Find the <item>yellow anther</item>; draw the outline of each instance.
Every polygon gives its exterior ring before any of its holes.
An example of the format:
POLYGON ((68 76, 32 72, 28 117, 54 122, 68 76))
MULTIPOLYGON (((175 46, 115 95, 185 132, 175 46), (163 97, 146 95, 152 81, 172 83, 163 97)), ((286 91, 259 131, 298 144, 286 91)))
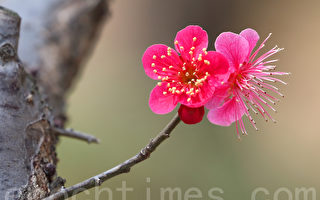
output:
POLYGON ((221 84, 222 85, 225 83, 222 81, 221 84))
POLYGON ((196 94, 193 92, 189 94, 192 96, 196 94))
POLYGON ((198 58, 198 61, 201 61, 202 59, 202 57, 200 55, 198 58))
POLYGON ((166 68, 163 68, 162 71, 166 71, 166 68))
POLYGON ((195 92, 198 93, 199 93, 199 89, 196 89, 195 92))
POLYGON ((184 92, 186 90, 182 89, 181 88, 181 92, 184 92))
POLYGON ((157 57, 156 55, 153 55, 153 56, 154 61, 157 57))
POLYGON ((176 82, 174 81, 176 80, 172 80, 172 83, 176 82))
POLYGON ((168 91, 171 92, 172 90, 172 88, 169 88, 168 91))
POLYGON ((170 83, 169 84, 168 82, 167 87, 170 87, 170 83))
POLYGON ((155 63, 153 63, 152 62, 151 67, 155 67, 155 63))
POLYGON ((195 79, 191 79, 192 82, 195 82, 195 79))
POLYGON ((189 81, 188 84, 191 84, 193 82, 189 81))
POLYGON ((196 72, 193 72, 193 75, 196 75, 196 72))
POLYGON ((157 85, 160 86, 162 85, 162 82, 158 82, 157 85))
POLYGON ((187 72, 186 71, 185 76, 189 76, 189 73, 187 72))
POLYGON ((160 76, 158 76, 159 81, 161 79, 163 78, 160 76))
POLYGON ((206 76, 210 76, 210 75, 207 71, 206 74, 205 72, 206 76))
POLYGON ((157 70, 153 70, 154 73, 157 73, 157 70))
POLYGON ((176 87, 172 87, 173 90, 176 90, 176 87))
POLYGON ((169 69, 173 68, 173 66, 169 66, 169 69))
POLYGON ((189 51, 189 54, 192 55, 194 53, 191 51, 189 51))
POLYGON ((192 52, 194 49, 195 51, 195 47, 191 47, 192 52))
POLYGON ((196 37, 193 37, 193 42, 194 42, 198 39, 196 37))
POLYGON ((190 102, 191 100, 190 96, 187 100, 187 102, 190 102))
POLYGON ((175 43, 176 46, 178 43, 177 39, 174 43, 175 43))
POLYGON ((208 60, 204 60, 204 62, 206 65, 210 65, 210 62, 208 60))
POLYGON ((169 47, 168 46, 167 51, 171 51, 171 47, 169 47))
POLYGON ((203 48, 202 51, 204 52, 208 49, 205 48, 203 48))
POLYGON ((165 91, 164 90, 163 95, 166 95, 168 93, 165 91))
POLYGON ((182 70, 186 70, 186 68, 184 67, 182 67, 182 70))
POLYGON ((166 57, 165 55, 161 55, 161 57, 162 59, 166 57))
POLYGON ((180 46, 180 50, 184 50, 184 47, 182 46, 180 46))
POLYGON ((173 55, 171 53, 171 52, 168 51, 167 54, 169 56, 173 55))
POLYGON ((175 93, 180 94, 180 91, 178 90, 175 91, 177 92, 175 93))
POLYGON ((242 62, 240 65, 239 63, 239 67, 242 67, 243 66, 242 62))

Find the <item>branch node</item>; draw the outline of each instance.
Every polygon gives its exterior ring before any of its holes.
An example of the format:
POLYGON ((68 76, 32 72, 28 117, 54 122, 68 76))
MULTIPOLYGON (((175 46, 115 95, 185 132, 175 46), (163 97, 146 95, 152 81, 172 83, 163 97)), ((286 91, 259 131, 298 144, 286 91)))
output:
POLYGON ((10 61, 15 59, 16 57, 16 52, 13 46, 9 43, 5 43, 1 45, 0 50, 0 57, 2 61, 6 63, 10 61))
POLYGON ((100 178, 96 177, 94 177, 95 184, 99 186, 103 183, 102 182, 100 178))

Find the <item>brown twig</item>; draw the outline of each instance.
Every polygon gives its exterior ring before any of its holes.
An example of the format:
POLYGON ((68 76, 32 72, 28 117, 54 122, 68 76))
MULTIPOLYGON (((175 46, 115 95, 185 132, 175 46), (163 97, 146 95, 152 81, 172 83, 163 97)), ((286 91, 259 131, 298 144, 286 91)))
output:
POLYGON ((85 141, 89 143, 99 143, 99 139, 98 139, 94 136, 77 131, 71 129, 53 128, 53 130, 56 134, 60 136, 64 136, 74 138, 85 141))
POLYGON ((44 199, 45 200, 59 200, 68 198, 86 190, 100 185, 107 180, 113 177, 124 173, 128 173, 133 166, 149 158, 150 154, 155 151, 158 146, 165 140, 169 137, 172 131, 178 124, 181 121, 177 113, 173 118, 162 131, 145 146, 139 153, 127 160, 111 169, 77 184, 65 189, 63 189, 56 193, 44 199))

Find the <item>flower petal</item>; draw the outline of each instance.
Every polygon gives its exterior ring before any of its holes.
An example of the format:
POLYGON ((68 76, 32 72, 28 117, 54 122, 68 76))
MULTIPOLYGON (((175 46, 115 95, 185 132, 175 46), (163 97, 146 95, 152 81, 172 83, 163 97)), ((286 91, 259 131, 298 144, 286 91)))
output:
POLYGON ((230 86, 228 84, 224 84, 221 86, 216 88, 214 93, 211 99, 207 102, 205 106, 206 108, 211 110, 212 109, 216 109, 221 106, 222 106, 223 101, 229 96, 230 86))
POLYGON ((193 52, 193 56, 195 57, 202 52, 203 49, 208 47, 208 37, 207 32, 200 27, 201 26, 194 25, 190 25, 183 29, 178 32, 174 41, 175 41, 175 45, 176 49, 181 55, 184 59, 189 60, 190 60, 190 56, 189 52, 192 50, 193 52))
POLYGON ((204 107, 192 108, 188 107, 184 105, 181 105, 178 111, 179 116, 182 121, 187 124, 195 124, 201 122, 203 118, 205 111, 204 112, 204 107))
POLYGON ((144 53, 143 58, 142 56, 142 61, 145 72, 149 77, 153 79, 157 79, 160 74, 164 74, 162 71, 163 68, 167 68, 171 65, 174 66, 178 66, 180 62, 179 56, 176 52, 176 51, 165 45, 161 44, 157 44, 149 47, 144 53), (170 53, 167 52, 170 51, 170 53))
POLYGON ((149 100, 149 105, 152 111, 157 114, 166 114, 170 112, 176 107, 177 103, 175 96, 169 93, 164 95, 163 92, 166 91, 166 86, 156 86, 151 92, 149 100))
POLYGON ((205 82, 201 88, 199 88, 199 92, 195 95, 190 97, 190 95, 185 94, 187 93, 180 94, 178 98, 178 102, 186 106, 194 108, 204 106, 211 98, 214 93, 215 88, 211 86, 208 82, 205 82), (190 99, 190 100, 187 99, 191 98, 190 99))
POLYGON ((239 64, 242 64, 246 59, 249 52, 249 44, 247 40, 243 37, 237 34, 230 32, 224 32, 217 37, 215 44, 216 51, 217 51, 223 54, 229 61, 233 66, 236 71, 239 67, 239 64))
POLYGON ((202 59, 205 61, 210 61, 205 63, 208 63, 206 64, 204 63, 201 68, 201 70, 203 70, 207 72, 212 76, 219 74, 226 74, 229 70, 229 65, 228 61, 221 53, 214 51, 208 51, 207 54, 202 56, 202 59))
POLYGON ((222 126, 229 126, 234 122, 237 120, 241 119, 241 118, 245 112, 244 108, 243 107, 239 101, 241 101, 242 100, 237 97, 236 96, 231 99, 227 101, 220 107, 219 108, 210 110, 207 117, 208 117, 208 119, 211 123, 222 126))
POLYGON ((255 30, 248 28, 244 30, 239 34, 242 36, 248 41, 249 45, 249 50, 248 57, 249 57, 252 51, 256 45, 257 41, 259 40, 259 36, 257 32, 255 30))

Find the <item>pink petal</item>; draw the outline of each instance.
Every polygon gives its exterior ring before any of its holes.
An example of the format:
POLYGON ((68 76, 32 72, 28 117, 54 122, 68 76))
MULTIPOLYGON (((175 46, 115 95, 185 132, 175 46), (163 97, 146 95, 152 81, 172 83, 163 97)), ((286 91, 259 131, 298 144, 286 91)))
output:
POLYGON ((190 25, 183 29, 178 32, 175 39, 175 45, 176 49, 181 55, 184 59, 190 59, 190 57, 189 53, 192 47, 194 47, 193 54, 193 56, 197 57, 197 55, 201 53, 204 48, 207 48, 208 44, 208 37, 207 32, 200 27, 201 26, 194 25, 190 25), (178 44, 176 44, 177 40, 178 44), (183 47, 183 49, 180 48, 183 47))
POLYGON ((223 86, 217 87, 211 99, 207 102, 205 106, 206 108, 211 110, 212 109, 216 109, 221 106, 223 102, 230 94, 229 95, 230 90, 230 86, 228 84, 224 84, 223 86))
POLYGON ((150 78, 155 79, 160 75, 154 72, 155 69, 157 72, 161 72, 164 67, 168 68, 170 65, 174 66, 178 66, 180 62, 179 56, 174 49, 170 49, 171 53, 169 57, 168 52, 168 47, 165 45, 161 44, 157 44, 149 47, 144 53, 143 58, 142 56, 142 61, 145 72, 150 78))
POLYGON ((219 108, 210 110, 207 117, 211 123, 216 124, 222 126, 230 126, 231 124, 237 120, 241 119, 241 118, 245 112, 244 108, 242 107, 240 102, 237 102, 237 100, 240 101, 242 100, 237 97, 233 97, 233 98, 227 101, 220 107, 219 108))
POLYGON ((209 61, 209 64, 203 64, 201 70, 209 72, 209 74, 213 76, 219 74, 226 74, 229 70, 229 65, 228 61, 221 53, 214 51, 208 51, 207 55, 203 55, 201 59, 209 61))
POLYGON ((177 103, 175 96, 169 93, 165 95, 164 96, 163 92, 166 91, 166 86, 162 85, 163 86, 156 86, 151 92, 149 100, 149 105, 152 111, 157 114, 166 114, 170 112, 176 107, 177 103))
POLYGON ((204 112, 204 107, 192 108, 188 107, 184 105, 181 105, 178 111, 179 116, 182 121, 187 124, 195 124, 201 122, 203 118, 205 111, 204 112))
POLYGON ((242 36, 248 41, 249 45, 249 50, 248 57, 249 57, 252 51, 256 45, 257 41, 259 40, 259 36, 257 32, 254 30, 249 28, 244 30, 239 34, 242 36))
POLYGON ((237 34, 230 32, 224 32, 217 37, 215 44, 216 51, 217 51, 223 54, 231 63, 235 69, 236 71, 239 67, 239 64, 242 64, 246 59, 249 52, 249 44, 247 40, 243 37, 237 34))

